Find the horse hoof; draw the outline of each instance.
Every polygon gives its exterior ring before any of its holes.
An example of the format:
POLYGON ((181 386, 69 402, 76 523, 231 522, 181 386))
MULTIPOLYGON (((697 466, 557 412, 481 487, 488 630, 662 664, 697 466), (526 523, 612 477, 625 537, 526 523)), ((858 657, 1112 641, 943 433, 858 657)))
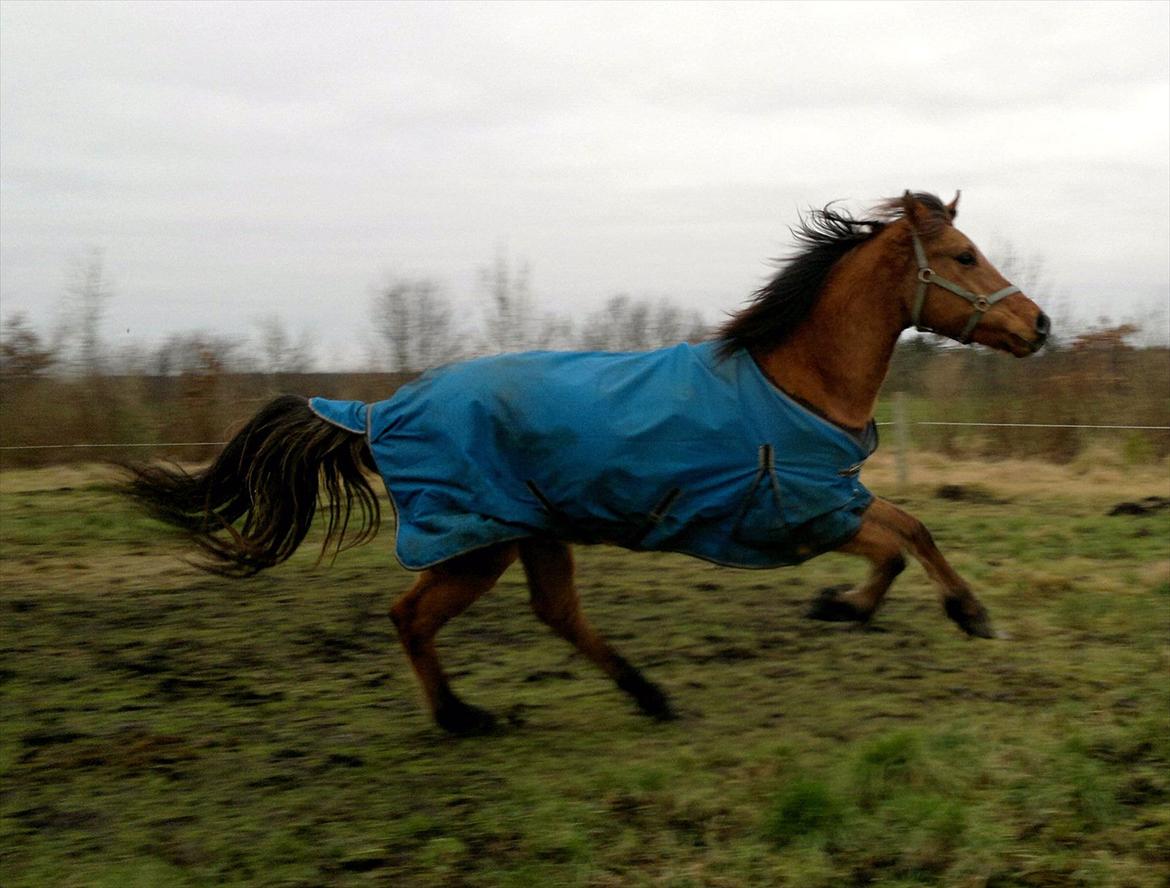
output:
POLYGON ((461 702, 447 704, 435 713, 436 722, 446 731, 457 736, 480 736, 494 732, 496 725, 496 719, 489 711, 461 702))
POLYGON ((862 613, 852 604, 839 597, 851 589, 850 585, 839 585, 821 589, 805 614, 806 618, 822 621, 835 622, 864 622, 868 619, 868 615, 862 613))
POLYGON ((976 607, 973 611, 965 608, 963 602, 951 599, 947 599, 944 606, 948 617, 954 621, 968 636, 992 639, 1001 637, 994 629, 987 611, 981 604, 976 603, 976 607))
POLYGON ((988 639, 996 639, 1001 637, 992 625, 989 618, 985 615, 982 615, 978 618, 964 623, 960 623, 960 627, 970 636, 988 639))
POLYGON ((615 679, 617 686, 632 697, 641 711, 645 714, 659 721, 669 721, 677 717, 670 705, 668 697, 658 686, 648 680, 635 668, 622 658, 618 657, 619 671, 615 679))
POLYGON ((673 709, 667 696, 658 686, 640 677, 640 681, 635 688, 626 688, 633 696, 637 705, 642 713, 658 721, 671 721, 676 719, 677 715, 673 709))
POLYGON ((642 712, 657 721, 664 722, 676 720, 678 716, 664 693, 658 688, 651 685, 648 691, 637 698, 636 702, 642 712))

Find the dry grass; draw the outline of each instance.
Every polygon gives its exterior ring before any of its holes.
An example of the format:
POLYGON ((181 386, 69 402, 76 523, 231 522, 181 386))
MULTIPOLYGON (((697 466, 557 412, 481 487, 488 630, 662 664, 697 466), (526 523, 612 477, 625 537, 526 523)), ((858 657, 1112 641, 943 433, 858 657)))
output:
MULTIPOLYGON (((1097 446, 1070 464, 1059 464, 1032 459, 953 459, 943 454, 927 451, 912 451, 908 458, 910 485, 907 494, 914 496, 929 495, 944 484, 977 487, 995 496, 1009 498, 1036 496, 1078 498, 1087 497, 1121 500, 1155 495, 1170 496, 1170 459, 1155 464, 1129 465, 1115 449, 1097 446)), ((883 494, 898 494, 896 456, 888 444, 867 462, 863 477, 870 489, 883 494)))

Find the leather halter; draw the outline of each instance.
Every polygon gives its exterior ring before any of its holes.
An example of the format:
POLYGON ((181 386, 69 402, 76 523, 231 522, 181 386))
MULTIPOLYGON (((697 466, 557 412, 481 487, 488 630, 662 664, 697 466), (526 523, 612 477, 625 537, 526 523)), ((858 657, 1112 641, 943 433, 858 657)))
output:
POLYGON ((970 342, 972 333, 986 312, 999 301, 1011 294, 1021 292, 1018 286, 1010 285, 989 295, 976 294, 936 274, 928 265, 924 249, 916 231, 911 229, 913 243, 918 269, 917 278, 918 282, 911 320, 917 330, 921 332, 942 333, 920 324, 920 320, 928 286, 934 284, 959 296, 972 304, 974 308, 973 312, 965 327, 956 339, 960 343, 966 344, 970 342))

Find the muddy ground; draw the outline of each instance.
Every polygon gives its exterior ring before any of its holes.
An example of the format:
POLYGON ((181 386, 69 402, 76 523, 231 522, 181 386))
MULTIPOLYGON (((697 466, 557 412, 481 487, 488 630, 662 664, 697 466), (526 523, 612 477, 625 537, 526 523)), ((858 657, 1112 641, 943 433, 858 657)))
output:
MULTIPOLYGON (((442 634, 441 650, 461 694, 502 716, 497 736, 456 741, 433 729, 384 613, 410 577, 390 559, 391 533, 320 568, 309 546, 287 565, 244 583, 209 577, 183 563, 180 545, 116 498, 104 470, 46 470, 0 475, 0 691, 3 703, 0 880, 4 885, 771 886, 1165 886, 1170 862, 1170 510, 1109 515, 1115 504, 1169 494, 1165 468, 947 462, 937 457, 920 459, 901 502, 924 519, 1012 640, 970 641, 947 622, 921 569, 907 569, 877 620, 867 628, 806 622, 801 615, 819 587, 856 579, 863 565, 834 555, 782 572, 731 571, 679 557, 595 547, 578 551, 587 612, 623 653, 670 692, 682 718, 663 725, 642 718, 619 692, 532 617, 517 570, 442 634)), ((866 479, 873 489, 894 494, 892 466, 879 460, 866 479)))

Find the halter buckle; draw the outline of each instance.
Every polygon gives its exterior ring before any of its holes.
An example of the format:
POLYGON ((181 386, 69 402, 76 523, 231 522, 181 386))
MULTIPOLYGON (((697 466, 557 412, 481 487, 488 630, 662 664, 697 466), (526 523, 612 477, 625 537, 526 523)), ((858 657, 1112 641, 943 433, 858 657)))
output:
POLYGON ((928 267, 924 267, 919 270, 917 277, 918 280, 923 283, 930 283, 934 275, 934 273, 932 269, 928 267))
POLYGON ((982 313, 988 311, 991 306, 991 304, 986 296, 980 295, 973 301, 976 310, 982 313))

